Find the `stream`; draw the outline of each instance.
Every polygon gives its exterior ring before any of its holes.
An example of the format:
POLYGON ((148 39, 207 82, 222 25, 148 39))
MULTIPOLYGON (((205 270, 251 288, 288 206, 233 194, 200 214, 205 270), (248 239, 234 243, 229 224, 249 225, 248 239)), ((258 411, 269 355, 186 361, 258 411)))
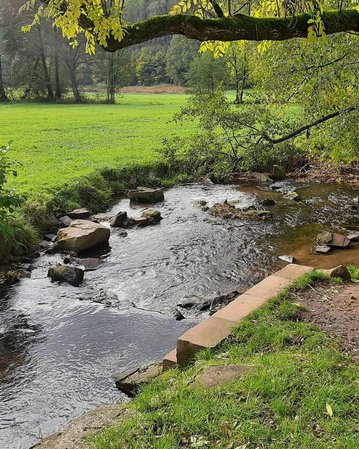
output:
MULTIPOLYGON (((359 263, 359 245, 347 250, 337 250, 325 255, 317 255, 313 249, 315 235, 322 230, 343 226, 359 230, 359 210, 352 210, 353 199, 358 195, 358 190, 345 185, 298 183, 283 183, 283 191, 295 189, 302 198, 300 202, 285 199, 282 192, 270 190, 269 185, 223 186, 183 185, 165 191, 165 201, 154 206, 161 212, 163 219, 159 225, 127 230, 127 236, 122 235, 121 229, 112 229, 109 246, 86 256, 103 256, 105 262, 95 271, 85 272, 85 282, 78 288, 63 284, 51 283, 47 276, 48 267, 63 261, 63 254, 43 255, 34 261, 30 278, 24 278, 17 284, 0 292, 0 449, 28 449, 42 437, 62 429, 75 417, 95 407, 128 399, 115 387, 112 374, 158 360, 175 347, 177 337, 197 323, 200 317, 189 314, 184 321, 175 321, 174 314, 176 305, 191 298, 199 299, 235 290, 241 292, 286 264, 277 258, 283 254, 295 256, 297 262, 326 269, 341 263, 359 263), (213 217, 199 207, 195 201, 206 200, 209 206, 225 200, 236 201, 239 207, 249 207, 266 198, 272 198, 278 203, 272 207, 273 219, 267 221, 227 220, 213 217)), ((138 216, 145 208, 131 206, 124 198, 108 212, 127 211, 130 216, 138 216)))

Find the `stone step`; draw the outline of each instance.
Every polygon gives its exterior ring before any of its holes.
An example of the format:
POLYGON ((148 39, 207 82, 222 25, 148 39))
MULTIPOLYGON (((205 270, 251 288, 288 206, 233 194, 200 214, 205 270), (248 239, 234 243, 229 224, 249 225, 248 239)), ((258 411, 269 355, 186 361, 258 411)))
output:
POLYGON ((175 348, 167 354, 165 356, 163 360, 163 371, 170 369, 177 364, 177 348, 175 348))

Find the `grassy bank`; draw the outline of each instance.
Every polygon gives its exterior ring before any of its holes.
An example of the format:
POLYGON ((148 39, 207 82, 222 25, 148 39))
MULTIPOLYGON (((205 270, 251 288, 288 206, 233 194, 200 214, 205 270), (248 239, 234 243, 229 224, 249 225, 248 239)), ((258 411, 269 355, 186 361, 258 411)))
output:
POLYGON ((11 185, 27 193, 37 194, 46 189, 59 189, 63 185, 107 167, 120 168, 139 165, 143 166, 155 163, 158 157, 154 149, 160 147, 163 138, 187 134, 191 128, 178 127, 175 123, 169 123, 173 115, 186 101, 186 94, 127 94, 115 105, 88 104, 78 105, 16 104, 0 105, 0 118, 1 138, 3 145, 13 139, 11 156, 22 163, 23 167, 19 172, 18 178, 11 180, 11 185))
POLYGON ((87 104, 80 105, 60 104, 5 104, 0 106, 1 143, 13 141, 9 156, 23 164, 18 170, 18 177, 9 179, 10 186, 27 195, 28 201, 19 213, 9 221, 10 232, 3 234, 0 243, 0 264, 10 255, 25 253, 34 249, 41 233, 53 231, 56 227, 48 213, 59 211, 65 212, 77 207, 87 207, 93 212, 104 210, 110 205, 113 195, 125 188, 140 185, 158 185, 160 181, 172 176, 161 163, 155 149, 161 146, 162 139, 190 133, 191 127, 182 127, 170 122, 174 113, 186 102, 187 97, 183 94, 127 94, 115 105, 87 104))
POLYGON ((123 421, 115 428, 109 428, 91 440, 91 447, 98 449, 161 449, 189 448, 254 449, 353 449, 358 447, 358 368, 338 348, 338 343, 316 327, 298 320, 300 309, 295 305, 293 292, 303 289, 315 282, 326 280, 323 274, 314 271, 297 281, 291 291, 285 292, 251 315, 236 328, 230 338, 217 349, 204 351, 198 356, 196 365, 183 370, 170 370, 146 387, 129 407, 133 410, 133 417, 123 421), (238 381, 211 389, 190 385, 202 365, 250 364, 255 366, 254 371, 238 381))

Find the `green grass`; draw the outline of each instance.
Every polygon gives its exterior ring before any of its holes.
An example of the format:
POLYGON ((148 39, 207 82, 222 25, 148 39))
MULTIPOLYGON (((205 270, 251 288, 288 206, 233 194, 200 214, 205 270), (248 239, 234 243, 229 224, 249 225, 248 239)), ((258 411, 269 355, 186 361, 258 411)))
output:
MULTIPOLYGON (((327 336, 317 327, 301 322, 298 318, 299 308, 291 300, 291 293, 286 291, 250 316, 237 327, 230 338, 217 349, 204 351, 199 354, 197 365, 183 370, 172 370, 164 374, 145 388, 129 406, 133 412, 133 416, 108 429, 91 439, 91 447, 98 449, 168 449, 185 448, 258 449, 356 449, 358 445, 359 394, 358 383, 358 367, 339 351, 335 340, 327 336), (255 371, 240 380, 213 389, 192 388, 188 385, 199 369, 198 363, 203 365, 220 364, 255 364, 255 371)), ((302 289, 316 281, 326 279, 315 271, 295 284, 295 290, 302 289)))
POLYGON ((163 138, 186 134, 190 131, 189 127, 180 127, 174 123, 168 123, 172 117, 186 101, 187 96, 179 94, 126 94, 116 105, 86 104, 81 105, 13 104, 0 105, 0 113, 1 145, 13 140, 11 156, 23 164, 23 168, 19 170, 19 177, 9 182, 23 192, 37 194, 46 189, 56 189, 83 176, 87 176, 104 167, 121 168, 133 165, 147 165, 155 162, 158 156, 154 149, 160 147, 163 138))

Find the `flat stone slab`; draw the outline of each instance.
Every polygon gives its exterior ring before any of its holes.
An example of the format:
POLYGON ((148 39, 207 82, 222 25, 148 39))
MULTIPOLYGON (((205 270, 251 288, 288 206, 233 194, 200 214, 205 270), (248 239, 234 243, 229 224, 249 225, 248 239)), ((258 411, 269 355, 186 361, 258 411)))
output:
POLYGON ((177 348, 173 349, 173 350, 166 354, 163 360, 163 364, 162 365, 163 371, 165 371, 172 368, 173 367, 177 364, 177 348))
POLYGON ((110 230, 103 225, 86 220, 75 220, 71 222, 70 227, 59 229, 57 236, 58 249, 65 250, 74 251, 79 253, 89 249, 108 242, 110 235, 110 230))
POLYGON ((197 325, 178 338, 177 343, 177 361, 179 364, 187 362, 195 353, 202 349, 215 347, 228 336, 232 329, 237 323, 234 321, 228 321, 228 320, 212 316, 197 325))
POLYGON ((285 288, 289 286, 293 281, 290 279, 275 275, 271 275, 248 290, 246 294, 262 298, 267 300, 277 295, 285 288))
POLYGON ((91 212, 87 209, 85 208, 81 208, 79 209, 75 209, 72 211, 68 213, 68 216, 73 219, 85 219, 90 217, 91 216, 91 212))
POLYGON ((245 317, 252 312, 267 302, 267 299, 260 297, 253 296, 245 293, 246 294, 241 295, 235 299, 225 307, 220 310, 213 315, 213 317, 219 318, 230 321, 239 322, 245 317))
POLYGON ((195 378, 193 382, 191 383, 191 387, 201 386, 205 388, 213 388, 224 385, 226 383, 235 381, 242 378, 246 375, 253 372, 255 368, 255 365, 225 365, 221 366, 208 366, 203 368, 195 378))
POLYGON ((160 202, 164 200, 164 194, 162 189, 152 189, 143 187, 139 187, 135 190, 132 190, 128 191, 128 196, 131 202, 143 203, 143 204, 160 202))
POLYGON ((311 271, 313 271, 313 268, 308 266, 301 265, 295 264, 291 264, 276 272, 275 276, 291 280, 294 280, 303 275, 311 271))

